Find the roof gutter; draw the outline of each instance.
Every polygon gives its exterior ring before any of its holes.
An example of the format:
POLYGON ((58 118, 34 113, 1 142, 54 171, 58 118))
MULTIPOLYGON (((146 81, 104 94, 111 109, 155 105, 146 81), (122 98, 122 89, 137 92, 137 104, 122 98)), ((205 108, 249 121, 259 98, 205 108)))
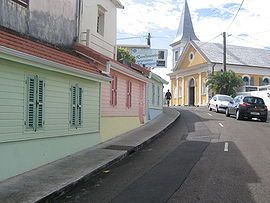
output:
MULTIPOLYGON (((4 53, 5 54, 23 59, 28 61, 20 61, 19 63, 27 64, 28 65, 32 65, 28 62, 33 62, 47 66, 48 67, 40 66, 41 65, 37 66, 42 69, 68 74, 83 78, 92 80, 100 82, 105 81, 111 81, 111 79, 106 76, 99 75, 82 70, 77 69, 73 67, 54 62, 49 60, 38 57, 28 54, 15 50, 1 46, 0 47, 0 53, 4 53)), ((8 57, 1 57, 10 60, 12 60, 8 57)))

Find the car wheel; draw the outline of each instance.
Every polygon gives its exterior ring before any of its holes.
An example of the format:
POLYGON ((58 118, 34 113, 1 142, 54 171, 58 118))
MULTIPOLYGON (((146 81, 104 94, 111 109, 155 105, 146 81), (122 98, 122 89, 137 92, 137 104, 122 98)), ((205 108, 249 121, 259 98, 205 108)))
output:
POLYGON ((229 110, 230 109, 226 108, 226 112, 225 113, 226 117, 230 117, 229 110))
POLYGON ((238 109, 236 113, 236 118, 237 120, 241 120, 242 119, 240 113, 240 111, 238 109))
POLYGON ((212 111, 212 108, 210 107, 210 103, 208 106, 208 110, 211 111, 212 111))
POLYGON ((262 123, 263 122, 266 122, 267 121, 267 117, 263 118, 261 118, 262 123))
POLYGON ((216 113, 219 113, 219 108, 217 104, 216 107, 216 113))

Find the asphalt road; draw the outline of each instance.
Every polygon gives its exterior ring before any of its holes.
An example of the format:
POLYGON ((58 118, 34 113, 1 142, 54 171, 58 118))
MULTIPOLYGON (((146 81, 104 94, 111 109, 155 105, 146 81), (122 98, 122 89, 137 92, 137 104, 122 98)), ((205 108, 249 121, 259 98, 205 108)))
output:
POLYGON ((270 202, 270 123, 264 123, 257 121, 239 121, 232 117, 228 118, 223 114, 208 111, 205 107, 178 107, 181 112, 181 116, 176 122, 174 126, 167 131, 167 133, 146 147, 123 160, 110 168, 106 169, 99 174, 91 178, 87 181, 77 186, 71 191, 58 198, 56 198, 51 202, 148 202, 260 202, 270 202))

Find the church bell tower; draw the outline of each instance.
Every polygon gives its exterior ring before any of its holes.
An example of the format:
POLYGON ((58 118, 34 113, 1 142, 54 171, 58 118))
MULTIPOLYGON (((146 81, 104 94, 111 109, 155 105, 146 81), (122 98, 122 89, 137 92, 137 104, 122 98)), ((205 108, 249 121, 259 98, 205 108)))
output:
POLYGON ((172 47, 173 55, 173 70, 185 46, 189 41, 194 40, 199 40, 195 34, 193 27, 193 26, 189 9, 187 2, 187 0, 185 0, 184 4, 184 8, 183 8, 179 25, 176 37, 172 43, 169 45, 172 47))

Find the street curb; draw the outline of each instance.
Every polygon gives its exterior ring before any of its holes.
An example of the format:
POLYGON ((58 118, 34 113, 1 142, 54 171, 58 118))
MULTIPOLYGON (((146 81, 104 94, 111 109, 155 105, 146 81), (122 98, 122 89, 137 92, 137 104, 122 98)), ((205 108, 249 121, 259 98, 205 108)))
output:
POLYGON ((136 146, 128 150, 123 154, 114 159, 107 163, 106 163, 91 171, 87 172, 73 181, 65 185, 61 185, 61 186, 55 189, 55 191, 51 192, 36 200, 34 200, 34 202, 39 203, 50 203, 55 202, 57 201, 53 199, 55 199, 70 191, 76 186, 79 184, 88 180, 92 177, 98 174, 103 170, 108 167, 110 167, 129 156, 129 155, 134 153, 142 148, 147 145, 148 145, 155 140, 165 134, 165 132, 173 126, 175 122, 181 115, 179 111, 178 110, 178 115, 163 129, 157 133, 147 140, 136 146))
POLYGON ((58 197, 59 197, 73 189, 76 186, 81 183, 90 179, 91 177, 96 175, 106 168, 113 165, 113 164, 117 163, 122 160, 126 157, 128 156, 128 152, 127 152, 122 155, 101 166, 98 167, 98 168, 91 171, 87 172, 83 175, 79 177, 75 180, 74 181, 55 189, 55 191, 51 192, 36 200, 33 201, 36 203, 49 203, 56 202, 55 200, 51 200, 58 197))

